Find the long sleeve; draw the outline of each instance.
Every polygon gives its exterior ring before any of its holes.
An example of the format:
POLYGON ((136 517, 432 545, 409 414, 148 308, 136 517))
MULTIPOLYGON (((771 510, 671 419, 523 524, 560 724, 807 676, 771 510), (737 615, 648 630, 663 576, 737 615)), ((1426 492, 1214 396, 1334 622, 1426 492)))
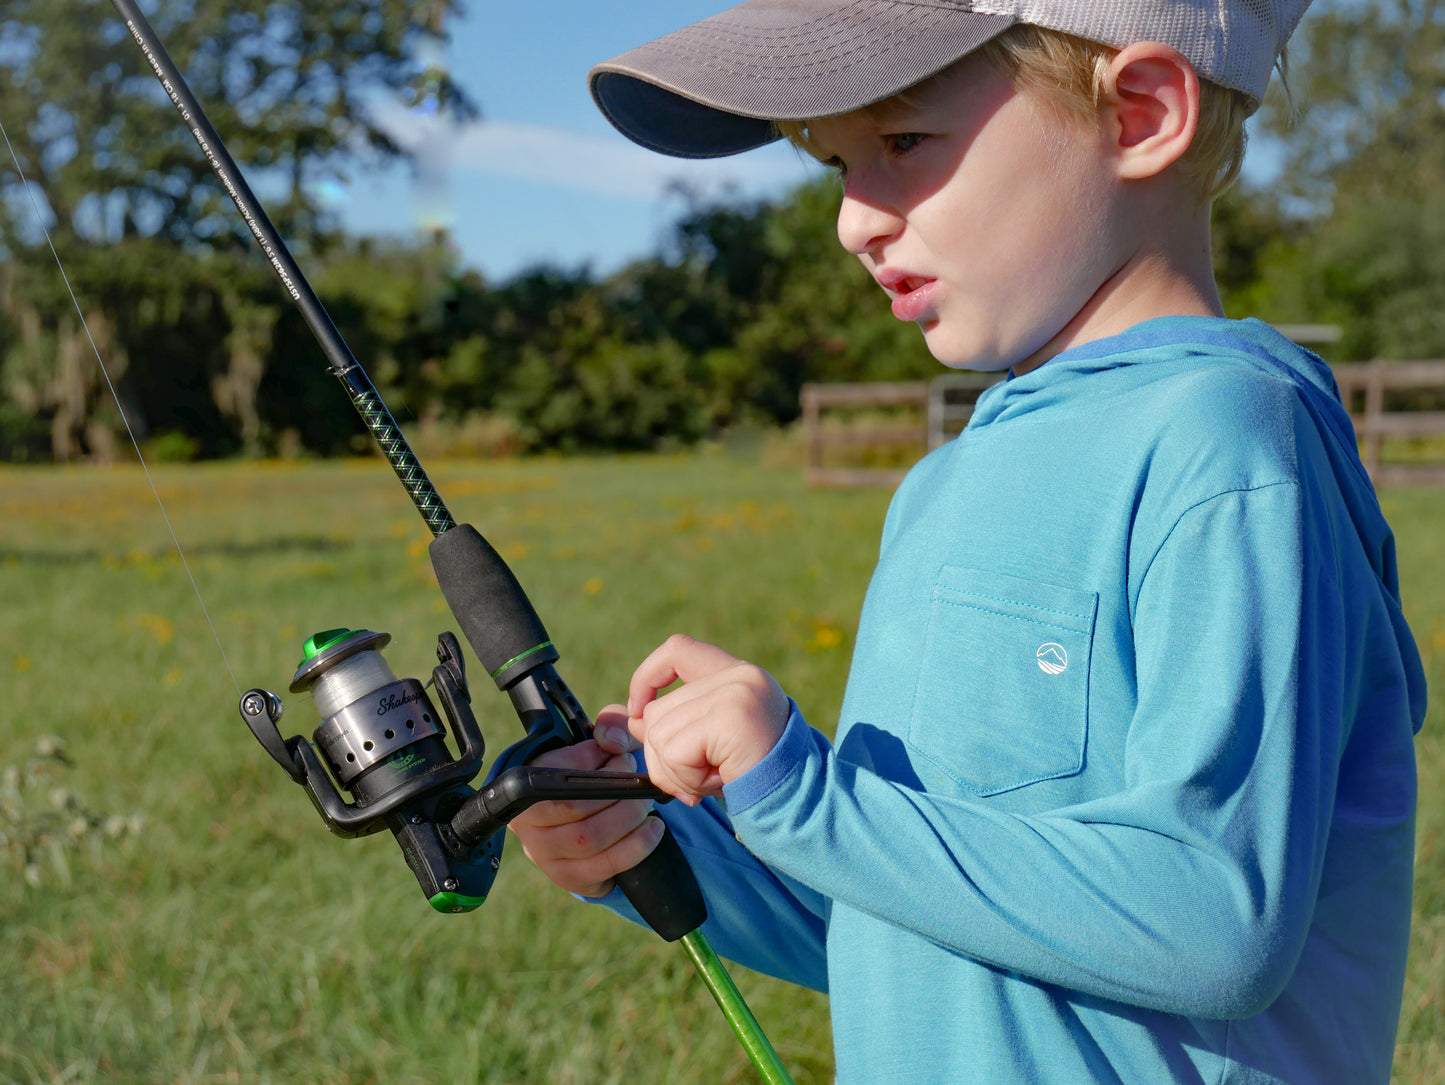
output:
MULTIPOLYGON (((1301 584, 1295 488, 1278 486, 1221 496, 1187 514, 1151 565, 1136 609, 1140 688, 1125 747, 1125 786, 1112 794, 1035 815, 1002 812, 967 796, 922 792, 840 760, 820 734, 796 723, 768 761, 726 791, 736 829, 753 852, 824 895, 988 964, 1076 990, 1173 1013, 1219 1018, 1247 1016, 1269 1004, 1287 981, 1303 942, 1322 865, 1341 741, 1342 706, 1320 689, 1301 710, 1300 637, 1306 610, 1312 627, 1340 629, 1339 613, 1324 614, 1317 584, 1301 584)), ((999 661, 957 659, 960 668, 999 666, 999 661)), ((999 717, 995 729, 1007 736, 1011 721, 999 717)))

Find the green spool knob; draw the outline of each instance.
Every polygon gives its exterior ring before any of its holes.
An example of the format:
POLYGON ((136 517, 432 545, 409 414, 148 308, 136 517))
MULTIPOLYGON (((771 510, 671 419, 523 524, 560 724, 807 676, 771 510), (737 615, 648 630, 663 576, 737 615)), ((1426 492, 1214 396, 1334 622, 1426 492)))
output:
POLYGON ((345 628, 337 628, 314 633, 303 643, 304 661, 308 661, 327 648, 353 634, 355 631, 345 628))
POLYGON ((361 651, 384 648, 391 640, 390 635, 367 630, 353 630, 342 627, 316 632, 303 643, 304 658, 298 667, 289 688, 293 692, 302 692, 308 689, 322 673, 343 660, 361 651))

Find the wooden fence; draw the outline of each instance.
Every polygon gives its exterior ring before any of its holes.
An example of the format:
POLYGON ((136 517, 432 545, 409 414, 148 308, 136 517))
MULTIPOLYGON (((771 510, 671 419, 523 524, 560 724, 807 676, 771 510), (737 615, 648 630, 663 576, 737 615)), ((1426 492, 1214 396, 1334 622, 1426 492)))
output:
POLYGON ((1001 378, 1000 374, 962 373, 943 375, 928 382, 808 383, 800 390, 806 449, 805 479, 810 486, 895 486, 920 455, 944 443, 964 428, 980 393, 1001 378))
POLYGON ((1345 404, 1351 415, 1364 464, 1376 486, 1445 485, 1445 411, 1432 408, 1445 403, 1445 361, 1380 361, 1334 366, 1334 372, 1345 404), (1405 445, 1410 457, 1406 463, 1386 454, 1386 441, 1396 446, 1405 445), (1410 450, 1406 442, 1419 442, 1421 446, 1410 450))
MULTIPOLYGON (((964 428, 980 393, 1001 378, 998 374, 954 373, 926 381, 804 385, 801 400, 806 449, 805 478, 813 486, 896 486, 910 465, 928 451, 951 439, 964 428)), ((1445 485, 1445 411, 1434 408, 1445 403, 1445 361, 1379 361, 1336 365, 1332 368, 1354 426, 1364 464, 1377 486, 1445 485)))

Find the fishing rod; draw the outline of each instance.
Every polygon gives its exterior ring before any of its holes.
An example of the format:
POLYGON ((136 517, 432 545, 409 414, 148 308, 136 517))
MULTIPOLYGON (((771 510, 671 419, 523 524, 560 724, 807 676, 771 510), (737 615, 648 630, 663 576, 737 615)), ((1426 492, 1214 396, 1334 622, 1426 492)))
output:
MULTIPOLYGON (((561 657, 515 575, 475 527, 454 520, 361 364, 356 360, 148 21, 133 0, 111 1, 319 344, 337 379, 434 536, 428 550, 444 598, 474 653, 498 689, 508 694, 527 736, 501 753, 480 789, 470 786, 484 763, 484 743, 473 712, 460 644, 452 633, 440 634, 432 680, 446 717, 436 711, 421 681, 396 678, 381 653, 390 635, 369 630, 330 629, 309 637, 289 690, 309 694, 323 722, 313 732, 314 747, 301 735, 283 738, 278 725, 284 704, 274 692, 255 687, 240 696, 239 713, 263 748, 295 783, 302 785, 330 832, 348 839, 390 829, 433 909, 447 913, 471 912, 484 902, 498 871, 507 822, 537 802, 554 799, 669 799, 645 774, 539 768, 529 764, 538 754, 589 738, 591 722, 553 664, 561 657), (447 723, 457 738, 456 757, 444 740, 447 723)), ((655 851, 615 880, 643 920, 666 941, 680 941, 764 1081, 791 1085, 790 1078, 701 929, 708 913, 700 888, 674 835, 667 829, 655 851)))

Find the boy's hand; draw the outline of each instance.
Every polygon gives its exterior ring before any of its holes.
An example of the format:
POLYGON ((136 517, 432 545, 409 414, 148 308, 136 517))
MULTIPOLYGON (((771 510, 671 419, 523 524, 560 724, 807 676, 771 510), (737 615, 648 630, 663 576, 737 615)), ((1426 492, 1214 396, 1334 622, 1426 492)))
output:
MULTIPOLYGON (((635 672, 629 690, 629 708, 614 704, 598 712, 593 739, 538 756, 533 765, 627 772, 637 771, 630 750, 644 748, 652 782, 690 806, 750 769, 773 748, 785 728, 789 710, 787 697, 768 673, 713 646, 677 634, 652 653, 635 672), (679 679, 686 684, 659 698, 659 692, 679 679)), ((654 850, 663 834, 663 822, 649 813, 653 803, 642 800, 539 802, 509 823, 529 858, 559 887, 584 897, 602 897, 612 889, 614 876, 636 866, 654 850)))
POLYGON ((724 650, 683 635, 673 635, 638 667, 630 684, 627 711, 629 732, 643 744, 649 774, 656 785, 687 805, 696 805, 704 796, 720 794, 723 786, 745 773, 770 752, 784 731, 789 713, 789 701, 775 680, 761 668, 737 659, 724 650), (659 692, 680 679, 685 684, 659 698, 659 692))
MULTIPOLYGON (((664 826, 659 818, 647 816, 653 805, 650 800, 549 801, 536 804, 509 822, 528 857, 555 883, 566 891, 587 897, 604 897, 612 888, 615 875, 636 866, 652 852, 663 835, 664 826)), ((627 748, 633 745, 625 730, 625 714, 618 705, 598 713, 598 738, 540 755, 531 764, 575 769, 635 772, 636 764, 627 748), (620 731, 625 738, 621 745, 606 738, 610 731, 620 731)))

